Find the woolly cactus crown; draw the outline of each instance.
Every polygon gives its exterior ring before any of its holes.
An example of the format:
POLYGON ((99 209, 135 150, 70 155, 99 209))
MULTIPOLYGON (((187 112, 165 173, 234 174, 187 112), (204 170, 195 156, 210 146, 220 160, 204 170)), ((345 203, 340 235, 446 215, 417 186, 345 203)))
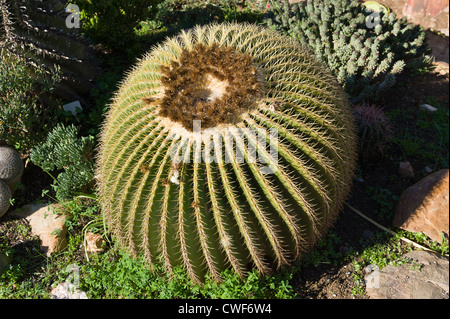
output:
POLYGON ((139 61, 123 82, 112 103, 102 128, 96 172, 101 204, 109 227, 119 242, 134 254, 144 254, 152 266, 160 260, 170 272, 175 265, 184 265, 194 282, 201 282, 207 273, 219 281, 221 271, 230 267, 243 277, 250 268, 255 267, 262 273, 268 273, 274 266, 288 265, 310 247, 329 227, 336 217, 349 190, 355 163, 355 133, 350 108, 344 93, 327 69, 296 41, 264 28, 247 24, 212 24, 185 31, 157 46, 139 61))

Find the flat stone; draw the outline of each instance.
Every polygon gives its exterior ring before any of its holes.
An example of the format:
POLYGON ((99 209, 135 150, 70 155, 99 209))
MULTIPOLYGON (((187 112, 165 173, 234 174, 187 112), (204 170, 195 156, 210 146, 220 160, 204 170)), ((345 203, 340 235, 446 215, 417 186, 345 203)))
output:
POLYGON ((365 279, 366 283, 366 295, 372 299, 449 299, 449 259, 431 252, 421 251, 413 251, 402 256, 400 260, 409 260, 408 262, 399 266, 389 265, 380 270, 377 266, 367 267, 365 279))
POLYGON ((11 215, 26 219, 30 224, 32 233, 40 238, 42 242, 42 252, 47 254, 48 256, 65 248, 67 244, 67 238, 66 240, 67 230, 65 223, 65 216, 57 213, 55 209, 54 205, 31 204, 20 207, 21 208, 11 212, 11 215))
POLYGON ((428 104, 423 104, 419 106, 421 107, 420 108, 426 111, 431 112, 436 112, 437 110, 438 109, 428 104))
POLYGON ((448 237, 449 231, 449 169, 443 169, 429 175, 407 189, 403 192, 398 201, 393 221, 393 226, 412 232, 422 232, 435 241, 441 242, 441 237, 444 232, 448 237))

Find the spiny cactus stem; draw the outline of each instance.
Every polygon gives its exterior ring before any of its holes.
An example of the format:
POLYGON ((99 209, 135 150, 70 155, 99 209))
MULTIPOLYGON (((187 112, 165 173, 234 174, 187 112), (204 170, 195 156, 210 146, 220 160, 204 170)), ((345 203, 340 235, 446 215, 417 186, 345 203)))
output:
MULTIPOLYGON (((330 211, 328 204, 331 200, 327 193, 330 192, 326 189, 325 182, 321 180, 322 176, 315 172, 313 168, 302 164, 308 161, 304 158, 298 158, 298 156, 304 157, 301 155, 296 155, 292 153, 280 143, 279 147, 281 147, 282 152, 280 153, 305 180, 315 191, 322 200, 321 202, 324 209, 326 206, 326 212, 330 211)), ((269 122, 268 119, 256 115, 252 116, 258 120, 263 126, 277 128, 280 135, 299 149, 302 150, 304 155, 314 162, 315 166, 327 171, 328 174, 330 174, 326 168, 332 165, 326 163, 329 161, 319 152, 314 152, 309 144, 304 141, 311 139, 311 144, 317 141, 302 135, 302 138, 296 138, 286 129, 274 121, 269 122)), ((255 122, 253 125, 257 125, 255 122)))
MULTIPOLYGON (((283 186, 286 191, 291 195, 294 200, 298 203, 299 207, 305 216, 308 221, 309 226, 311 227, 313 232, 315 232, 317 225, 317 218, 313 215, 314 209, 313 204, 309 203, 307 199, 304 194, 303 189, 299 189, 290 176, 288 175, 279 163, 278 166, 274 173, 274 174, 283 186)), ((248 141, 254 149, 258 149, 259 153, 258 155, 262 157, 265 163, 270 163, 274 161, 271 156, 260 144, 258 147, 258 142, 250 133, 248 136, 248 141)), ((257 128, 253 126, 253 130, 257 128)))
POLYGON ((212 258, 211 252, 207 240, 207 235, 205 230, 205 226, 203 223, 202 218, 205 212, 205 207, 202 207, 202 203, 204 203, 204 200, 200 198, 199 190, 201 185, 200 181, 201 163, 202 146, 200 142, 194 142, 194 153, 193 182, 194 214, 197 228, 197 232, 208 269, 216 281, 220 281, 220 276, 217 270, 217 268, 212 258))
MULTIPOLYGON (((262 258, 262 250, 255 243, 257 242, 248 225, 248 221, 246 221, 239 206, 235 192, 232 187, 232 183, 229 179, 226 169, 222 161, 218 161, 217 166, 218 166, 224 189, 225 194, 228 200, 234 217, 241 233, 243 235, 246 246, 247 247, 255 265, 259 271, 263 274, 267 274, 269 272, 269 268, 262 258)), ((217 139, 213 141, 216 154, 218 154, 222 148, 220 144, 217 139)))
MULTIPOLYGON (((148 138, 153 138, 159 135, 163 131, 163 127, 160 125, 152 126, 156 123, 151 123, 148 125, 143 125, 144 127, 138 131, 138 133, 134 135, 130 135, 128 140, 121 140, 113 144, 111 148, 110 152, 105 152, 105 154, 109 154, 104 163, 105 167, 112 167, 117 164, 117 162, 124 160, 129 157, 130 153, 135 152, 138 148, 132 148, 132 143, 126 143, 129 142, 136 142, 140 141, 140 145, 144 145, 145 142, 149 142, 148 138), (143 139, 143 137, 147 137, 148 139, 143 139)), ((114 170, 110 170, 106 176, 103 176, 103 178, 114 181, 114 189, 116 188, 118 180, 117 181, 117 176, 119 172, 114 170)), ((123 134, 126 136, 129 134, 123 134)))
POLYGON ((239 148, 240 153, 244 155, 244 158, 257 182, 260 186, 266 198, 287 226, 292 237, 295 242, 296 252, 296 256, 300 253, 301 247, 307 246, 303 238, 305 234, 303 232, 298 226, 300 224, 298 218, 290 214, 285 210, 283 201, 281 195, 277 194, 276 188, 274 186, 261 171, 257 164, 252 162, 248 156, 248 151, 245 147, 244 141, 242 140, 241 136, 237 135, 230 130, 230 131, 236 142, 236 147, 239 148))
MULTIPOLYGON (((295 139, 288 130, 281 130, 280 125, 273 121, 270 123, 279 129, 279 134, 285 138, 291 143, 304 151, 304 154, 308 156, 314 163, 316 168, 320 170, 320 175, 323 179, 313 178, 319 187, 318 191, 319 191, 323 199, 327 199, 326 202, 327 207, 333 211, 336 207, 328 207, 328 203, 335 203, 340 193, 338 183, 334 180, 333 176, 339 176, 339 171, 334 168, 335 165, 342 167, 340 156, 335 151, 336 147, 332 147, 331 142, 326 140, 326 137, 318 132, 314 132, 314 128, 309 128, 305 122, 302 126, 300 123, 288 120, 286 116, 283 121, 289 126, 299 130, 301 135, 305 135, 304 139, 295 139), (316 149, 318 149, 317 145, 322 145, 320 151, 313 152, 309 143, 299 143, 299 140, 309 140, 314 141, 316 149), (329 156, 330 152, 333 156, 329 156)), ((269 118, 265 114, 261 113, 253 116, 257 118, 261 117, 265 121, 269 121, 269 118)), ((313 182, 312 186, 316 188, 313 182)))
POLYGON ((100 159, 103 159, 103 165, 107 165, 111 164, 111 160, 116 157, 111 155, 119 149, 123 152, 123 148, 118 148, 123 145, 137 137, 133 134, 143 130, 150 129, 155 129, 158 123, 155 119, 155 117, 148 116, 148 111, 138 112, 132 116, 122 122, 123 126, 127 129, 117 130, 116 132, 110 131, 112 135, 107 137, 113 139, 116 143, 111 144, 109 148, 104 150, 104 156, 100 159), (119 136, 117 133, 118 130, 121 134, 119 136))
MULTIPOLYGON (((142 198, 142 194, 151 170, 154 168, 157 156, 155 156, 150 164, 145 163, 147 156, 155 150, 150 146, 143 155, 136 154, 140 157, 138 161, 138 165, 135 166, 128 179, 127 183, 123 188, 123 192, 121 200, 122 204, 120 211, 125 211, 129 205, 129 196, 133 200, 131 204, 134 212, 138 212, 139 202, 138 200, 142 198), (139 185, 136 191, 135 185, 139 185), (139 179, 140 174, 141 178, 139 179)), ((134 230, 136 219, 136 213, 134 214, 130 214, 129 219, 124 223, 128 223, 128 230, 125 226, 127 237, 127 244, 132 248, 132 252, 136 253, 135 240, 134 238, 135 234, 134 230)), ((158 152, 161 152, 164 148, 167 142, 168 138, 167 138, 159 145, 158 152)), ((146 139, 141 142, 145 143, 146 139)), ((154 145, 158 145, 156 141, 154 145)), ((122 216, 123 218, 127 216, 122 216)))
MULTIPOLYGON (((110 190, 107 191, 110 193, 117 193, 122 194, 122 201, 129 190, 129 187, 122 191, 123 184, 122 184, 125 177, 124 175, 126 171, 122 170, 121 173, 114 174, 114 176, 109 176, 114 182, 110 190)), ((115 223, 119 223, 123 225, 126 221, 126 217, 119 215, 120 210, 118 204, 120 203, 113 202, 109 202, 110 207, 109 210, 111 211, 112 217, 115 223)), ((167 136, 164 134, 159 134, 153 141, 150 145, 146 150, 147 155, 156 147, 161 147, 161 140, 167 140, 167 136)), ((132 153, 127 153, 128 157, 125 159, 126 163, 123 167, 128 167, 132 161, 139 157, 140 154, 138 152, 141 148, 135 148, 132 153)), ((140 143, 141 147, 149 142, 148 140, 155 136, 147 135, 140 143)), ((118 234, 121 240, 130 239, 127 235, 118 234)), ((127 232, 125 231, 129 229, 126 226, 124 230, 122 227, 122 232, 127 232)), ((128 181, 134 181, 131 177, 128 181)), ((153 158, 153 162, 156 160, 153 158)), ((134 216, 130 218, 134 218, 134 216)))
POLYGON ((153 173, 146 174, 146 180, 141 182, 147 184, 150 177, 153 177, 150 192, 143 200, 141 207, 138 211, 140 215, 141 227, 137 227, 140 231, 140 233, 136 235, 140 238, 141 247, 146 247, 145 254, 149 261, 153 260, 152 255, 156 255, 157 247, 159 243, 158 241, 153 241, 150 237, 150 223, 157 223, 157 217, 151 214, 154 203, 154 198, 157 193, 160 180, 167 162, 170 156, 170 152, 166 152, 162 160, 158 164, 156 161, 161 153, 171 147, 175 142, 172 136, 165 135, 151 163, 149 163, 148 168, 153 173), (152 176, 154 172, 156 168, 156 175, 152 176))
MULTIPOLYGON (((180 243, 180 247, 183 264, 185 267, 192 281, 197 284, 201 283, 201 282, 195 271, 192 263, 189 256, 187 239, 186 236, 186 228, 185 219, 186 219, 184 206, 186 201, 185 194, 185 189, 186 171, 187 165, 181 165, 180 177, 179 178, 180 182, 178 196, 178 225, 177 229, 180 243)), ((191 149, 191 143, 187 146, 191 149)))
MULTIPOLYGON (((276 256, 278 267, 280 267, 288 263, 285 257, 287 253, 282 244, 281 240, 281 236, 264 212, 263 208, 258 204, 258 200, 255 196, 255 192, 253 192, 246 177, 244 172, 236 161, 236 158, 232 151, 232 147, 229 145, 225 145, 225 149, 227 150, 228 156, 231 160, 231 163, 239 184, 248 202, 250 207, 264 231, 271 245, 276 256)), ((230 143, 227 139, 224 143, 230 143)))
MULTIPOLYGON (((210 157, 210 152, 205 152, 205 163, 206 175, 208 187, 209 194, 211 201, 211 206, 216 226, 220 240, 221 245, 220 246, 223 250, 227 256, 230 263, 236 273, 243 277, 245 273, 243 267, 241 263, 239 263, 239 259, 235 257, 235 254, 232 249, 233 245, 232 245, 230 236, 228 235, 230 232, 230 228, 226 226, 225 220, 222 216, 224 215, 223 209, 220 208, 224 205, 219 203, 219 199, 216 194, 217 190, 216 186, 216 182, 212 174, 213 169, 211 165, 212 161, 210 157)), ((213 143, 211 141, 207 141, 206 149, 210 149, 213 143)))

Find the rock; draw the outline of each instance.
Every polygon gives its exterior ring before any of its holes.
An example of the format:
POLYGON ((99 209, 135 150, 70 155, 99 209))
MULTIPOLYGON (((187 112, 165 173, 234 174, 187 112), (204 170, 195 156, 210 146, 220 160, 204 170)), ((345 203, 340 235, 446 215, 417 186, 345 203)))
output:
POLYGON ((65 223, 65 216, 56 213, 54 205, 30 204, 18 209, 10 213, 13 215, 21 218, 25 218, 30 224, 33 235, 37 235, 42 241, 42 251, 48 255, 61 250, 65 248, 67 244, 67 238, 66 240, 67 230, 65 223))
POLYGON ((88 299, 88 297, 86 293, 73 284, 72 283, 64 282, 65 283, 61 283, 55 288, 51 291, 51 298, 54 299, 88 299))
POLYGON ((424 169, 424 171, 428 174, 430 174, 434 171, 428 166, 427 165, 424 169))
POLYGON ((406 162, 401 162, 399 166, 399 173, 402 177, 413 178, 414 178, 415 174, 414 175, 414 170, 410 162, 408 161, 406 162))
POLYGON ((0 180, 3 180, 9 187, 12 193, 14 193, 20 183, 21 178, 24 169, 24 165, 22 160, 19 154, 16 150, 8 146, 0 145, 0 180))
POLYGON ((420 109, 430 112, 436 112, 437 110, 438 109, 428 104, 423 104, 419 106, 420 108, 420 109))
POLYGON ((449 169, 443 169, 429 175, 407 189, 403 192, 398 201, 393 221, 393 226, 412 232, 422 232, 435 241, 441 242, 441 237, 442 233, 449 234, 449 169))
POLYGON ((105 242, 103 238, 100 234, 96 234, 91 232, 87 232, 86 235, 86 251, 95 253, 100 252, 103 250, 103 246, 105 242))
POLYGON ((365 279, 367 296, 372 299, 449 299, 449 263, 448 259, 432 252, 418 251, 413 251, 402 256, 401 259, 408 259, 408 262, 399 266, 389 265, 380 270, 378 267, 371 265, 366 268, 366 274, 365 279))
POLYGON ((10 202, 12 194, 10 189, 8 185, 2 180, 0 180, 0 218, 7 212, 10 206, 10 202))
POLYGON ((80 101, 76 100, 78 101, 76 101, 63 105, 63 109, 64 111, 68 111, 72 113, 72 115, 76 115, 77 113, 82 111, 82 107, 80 101))

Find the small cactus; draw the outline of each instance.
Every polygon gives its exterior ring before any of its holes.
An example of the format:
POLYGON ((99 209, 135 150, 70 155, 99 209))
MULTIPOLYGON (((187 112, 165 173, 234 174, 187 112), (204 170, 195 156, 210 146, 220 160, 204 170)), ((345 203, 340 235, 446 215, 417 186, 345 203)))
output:
POLYGON ((23 162, 18 152, 10 147, 6 146, 0 146, 0 180, 2 180, 8 185, 12 192, 14 192, 18 185, 19 185, 24 168, 23 162))
POLYGON ((8 186, 4 181, 0 180, 0 217, 1 217, 6 213, 10 206, 10 200, 12 195, 11 192, 10 188, 8 186))
POLYGON ((388 141, 392 133, 392 125, 389 118, 385 114, 382 109, 368 103, 363 103, 354 106, 353 111, 357 125, 360 145, 360 151, 363 158, 366 158, 370 155, 383 152, 383 147, 388 141))
POLYGON ((145 55, 124 80, 111 105, 101 131, 96 173, 100 201, 107 225, 118 242, 134 254, 143 254, 152 266, 161 261, 170 273, 175 265, 183 265, 194 282, 202 282, 206 274, 220 282, 220 272, 230 267, 242 277, 254 266, 264 275, 277 267, 289 265, 313 245, 334 222, 350 188, 356 159, 356 136, 350 106, 344 92, 332 75, 308 50, 297 42, 268 29, 250 24, 212 24, 191 29, 167 40, 145 55))

